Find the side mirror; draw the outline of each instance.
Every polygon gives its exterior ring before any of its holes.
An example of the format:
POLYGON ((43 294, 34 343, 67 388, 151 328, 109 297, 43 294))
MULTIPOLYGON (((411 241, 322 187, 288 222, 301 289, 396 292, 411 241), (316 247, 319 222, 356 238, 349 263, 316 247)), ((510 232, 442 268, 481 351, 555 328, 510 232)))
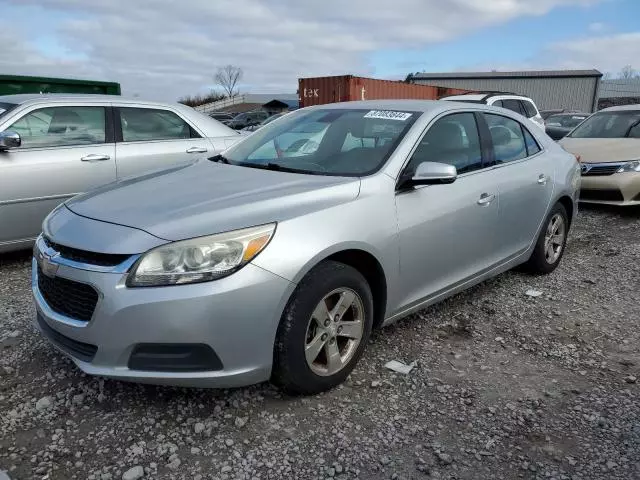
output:
POLYGON ((21 146, 21 140, 20 136, 17 132, 8 130, 6 131, 0 132, 0 150, 7 150, 12 148, 16 148, 21 146))
POLYGON ((457 179, 457 171, 455 166, 443 163, 433 162, 422 162, 417 167, 409 182, 414 185, 451 184, 457 179))

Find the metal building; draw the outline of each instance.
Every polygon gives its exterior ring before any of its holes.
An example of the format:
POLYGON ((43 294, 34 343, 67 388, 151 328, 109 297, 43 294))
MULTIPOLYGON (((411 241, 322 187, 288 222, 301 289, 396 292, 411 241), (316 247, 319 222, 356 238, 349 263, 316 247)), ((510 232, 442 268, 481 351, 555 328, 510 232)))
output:
POLYGON ((601 81, 599 93, 598 109, 614 106, 636 104, 640 104, 640 78, 633 78, 631 79, 609 79, 601 81))
POLYGON ((519 94, 532 98, 540 110, 555 109, 570 109, 593 113, 597 108, 599 83, 602 73, 597 70, 560 70, 556 71, 484 72, 421 73, 409 74, 405 80, 410 83, 439 86, 482 91, 501 91, 519 94))

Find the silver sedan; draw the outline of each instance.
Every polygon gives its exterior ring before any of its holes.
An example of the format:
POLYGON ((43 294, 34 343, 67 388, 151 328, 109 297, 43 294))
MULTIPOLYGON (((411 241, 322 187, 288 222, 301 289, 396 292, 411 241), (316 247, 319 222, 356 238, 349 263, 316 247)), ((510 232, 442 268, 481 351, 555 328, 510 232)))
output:
POLYGON ((579 163, 529 121, 505 109, 452 102, 404 101, 370 101, 324 105, 296 111, 270 123, 217 157, 102 188, 67 201, 48 216, 34 250, 32 287, 37 309, 36 324, 44 335, 86 373, 126 380, 162 384, 211 387, 234 387, 271 379, 287 391, 309 394, 328 389, 344 381, 361 357, 373 330, 521 264, 534 273, 551 273, 560 262, 577 205, 580 176, 579 163))
POLYGON ((194 156, 213 156, 242 138, 237 132, 187 106, 176 104, 155 103, 109 95, 57 94, 0 96, 0 226, 0 252, 30 247, 40 231, 43 218, 59 204, 77 194, 120 179, 193 161, 194 156))

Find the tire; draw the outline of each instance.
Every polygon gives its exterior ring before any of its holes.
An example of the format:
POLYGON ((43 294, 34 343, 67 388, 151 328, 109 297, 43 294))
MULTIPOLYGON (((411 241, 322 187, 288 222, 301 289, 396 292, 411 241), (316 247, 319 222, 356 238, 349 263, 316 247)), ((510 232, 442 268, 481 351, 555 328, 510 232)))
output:
POLYGON ((272 382, 288 393, 309 395, 328 390, 342 383, 351 372, 362 355, 371 333, 373 321, 373 301, 370 287, 365 278, 353 267, 334 261, 325 261, 312 269, 297 286, 284 311, 278 328, 274 350, 272 382), (331 313, 345 307, 337 307, 349 303, 353 294, 353 301, 344 313, 332 319, 331 313), (361 332, 360 340, 342 335, 346 333, 355 336, 361 332), (316 358, 312 347, 321 346, 316 358), (327 315, 323 316, 322 304, 326 307, 327 315), (329 358, 341 360, 337 363, 329 362, 329 358), (316 361, 307 361, 308 356, 316 361), (322 343, 324 334, 327 339, 322 343), (334 370, 339 364, 341 369, 334 370), (337 351, 340 357, 334 356, 337 351))
POLYGON ((547 217, 541 230, 534 249, 530 258, 524 265, 526 271, 535 274, 548 274, 554 271, 560 263, 565 250, 569 229, 569 219, 565 207, 558 202, 552 209, 547 217), (563 239, 557 244, 561 249, 551 257, 549 253, 547 246, 547 234, 550 230, 552 222, 559 218, 562 220, 563 232, 563 239))

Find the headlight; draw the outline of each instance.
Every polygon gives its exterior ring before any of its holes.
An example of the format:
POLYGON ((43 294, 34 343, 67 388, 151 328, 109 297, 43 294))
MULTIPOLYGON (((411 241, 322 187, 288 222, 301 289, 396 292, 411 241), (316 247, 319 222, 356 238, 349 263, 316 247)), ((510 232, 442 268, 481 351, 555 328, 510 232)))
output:
POLYGON ((637 161, 632 161, 628 162, 620 167, 616 172, 616 173, 629 172, 640 172, 640 160, 635 160, 637 161))
POLYGON ((203 282, 217 279, 229 275, 248 263, 266 247, 274 232, 276 223, 239 230, 172 243, 151 250, 143 255, 134 266, 127 279, 126 285, 130 287, 163 286, 203 282))

